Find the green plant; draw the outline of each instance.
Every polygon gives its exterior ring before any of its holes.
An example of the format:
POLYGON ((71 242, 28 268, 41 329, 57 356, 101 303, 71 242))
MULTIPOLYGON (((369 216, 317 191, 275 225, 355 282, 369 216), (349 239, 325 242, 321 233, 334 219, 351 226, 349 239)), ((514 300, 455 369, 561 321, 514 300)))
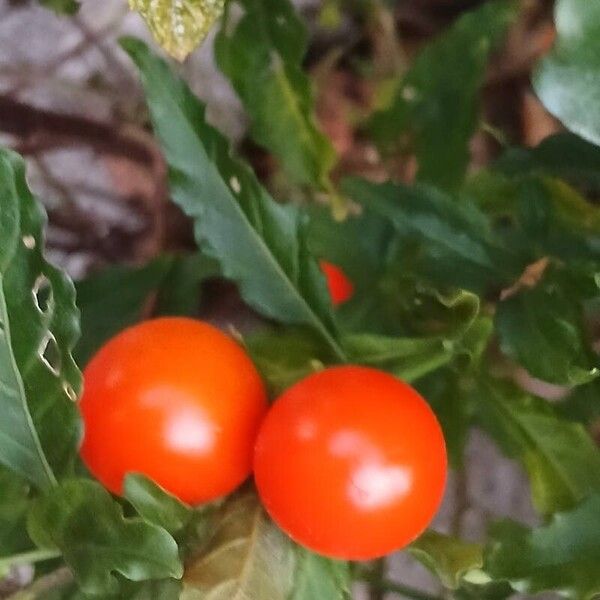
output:
MULTIPOLYGON (((263 329, 241 338, 273 395, 323 367, 350 363, 379 368, 411 383, 433 406, 444 430, 451 466, 461 473, 467 432, 476 425, 486 430, 505 454, 520 463, 527 474, 540 525, 531 528, 507 519, 493 525, 485 539, 474 542, 428 530, 407 551, 438 577, 448 598, 506 598, 518 592, 558 591, 568 598, 588 600, 600 595, 600 454, 590 431, 597 422, 600 363, 594 343, 600 296, 600 214, 596 202, 600 185, 600 86, 600 3, 589 0, 556 0, 557 40, 534 73, 532 85, 549 111, 568 129, 528 149, 503 145, 499 158, 475 172, 468 172, 470 139, 481 129, 479 100, 489 58, 523 8, 518 2, 491 0, 461 17, 423 49, 400 76, 378 81, 377 108, 362 121, 362 135, 377 145, 383 157, 415 156, 416 179, 372 181, 347 169, 338 177, 335 149, 318 125, 310 79, 303 67, 308 35, 302 20, 288 0, 165 1, 134 2, 175 57, 184 58, 224 7, 225 15, 215 43, 217 61, 249 113, 252 140, 275 157, 296 202, 279 202, 205 117, 205 108, 170 66, 139 40, 125 38, 121 43, 140 71, 153 130, 168 164, 171 200, 192 220, 199 253, 193 256, 160 256, 140 268, 114 267, 75 285, 44 257, 44 212, 26 185, 24 160, 9 150, 0 151, 0 576, 16 565, 35 564, 35 581, 13 599, 152 598, 169 599, 338 600, 350 597, 353 580, 367 580, 376 599, 387 591, 427 599, 426 593, 388 582, 379 568, 326 559, 296 544, 268 518, 250 484, 219 502, 189 507, 140 474, 127 477, 123 498, 112 496, 87 473, 78 456, 82 425, 75 402, 81 396, 81 367, 115 333, 139 320, 150 296, 153 314, 193 314, 199 280, 217 274, 235 283, 245 303, 266 319, 263 329), (353 284, 353 296, 334 309, 319 261, 337 264, 353 284), (555 404, 521 388, 512 377, 516 369, 562 388, 566 398, 555 404), (177 22, 178 11, 187 10, 183 29, 163 29, 177 22)), ((354 20, 387 10, 382 2, 350 2, 354 20)), ((76 11, 76 1, 43 1, 55 10, 76 11)), ((345 9, 339 1, 326 3, 328 21, 345 9)))

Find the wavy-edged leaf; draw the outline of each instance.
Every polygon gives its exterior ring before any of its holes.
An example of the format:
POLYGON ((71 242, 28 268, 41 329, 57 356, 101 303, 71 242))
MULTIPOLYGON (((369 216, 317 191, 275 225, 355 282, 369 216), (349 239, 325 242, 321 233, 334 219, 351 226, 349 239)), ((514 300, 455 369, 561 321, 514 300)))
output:
POLYGON ((307 325, 315 330, 342 360, 344 355, 336 339, 336 329, 326 285, 317 263, 308 251, 303 219, 296 207, 278 205, 261 186, 252 171, 243 163, 232 157, 226 139, 205 121, 205 106, 194 96, 184 82, 175 77, 164 62, 152 54, 141 41, 129 38, 122 42, 140 70, 145 87, 155 132, 160 140, 169 166, 171 190, 175 202, 194 220, 196 238, 204 251, 218 260, 225 276, 237 282, 244 299, 264 315, 286 323, 307 325))
POLYGON ((0 149, 0 197, 2 201, 0 212, 0 462, 40 488, 46 487, 70 470, 80 436, 80 419, 74 402, 81 388, 81 375, 71 355, 79 334, 79 327, 74 288, 67 276, 49 264, 43 257, 43 232, 45 214, 27 187, 23 160, 12 152, 0 149))
POLYGON ((384 146, 398 141, 401 135, 407 133, 411 136, 419 166, 418 179, 455 189, 463 180, 469 160, 469 141, 477 126, 478 104, 478 92, 484 80, 485 69, 491 51, 501 38, 516 14, 516 3, 505 0, 495 0, 484 4, 479 8, 464 15, 444 34, 425 48, 402 80, 390 106, 378 112, 372 117, 371 130, 376 138, 384 146))
POLYGON ((293 544, 268 518, 254 494, 247 493, 230 500, 225 506, 220 520, 215 527, 213 538, 202 554, 189 562, 184 578, 184 590, 180 600, 248 600, 252 599, 287 600, 293 587, 295 560, 293 544))
POLYGON ((73 571, 82 590, 87 593, 108 595, 118 590, 118 583, 112 572, 117 573, 133 581, 141 581, 149 579, 180 578, 183 573, 176 542, 164 529, 140 519, 125 519, 120 506, 100 484, 89 480, 79 479, 65 481, 35 501, 29 514, 28 527, 31 537, 42 548, 56 548, 60 550, 66 562, 73 571))
POLYGON ((445 587, 451 589, 457 589, 464 575, 473 570, 483 567, 483 546, 477 543, 469 542, 450 536, 439 533, 432 530, 428 530, 412 544, 408 548, 409 553, 437 576, 445 587))
POLYGON ((529 529, 514 522, 504 521, 495 525, 491 531, 492 540, 486 553, 485 570, 493 579, 508 580, 517 592, 533 594, 546 590, 558 590, 562 596, 578 600, 591 600, 600 594, 600 571, 598 567, 600 560, 600 496, 594 495, 571 511, 556 514, 547 525, 534 529, 529 529))
POLYGON ((252 120, 251 135, 255 141, 269 150, 279 159, 289 176, 299 183, 308 184, 325 189, 331 188, 329 174, 336 160, 332 145, 318 127, 315 120, 311 83, 301 67, 307 44, 307 34, 305 26, 290 0, 237 0, 228 3, 222 28, 215 42, 216 57, 220 68, 232 82, 252 120))
POLYGON ((548 514, 571 508, 587 497, 600 492, 600 452, 588 434, 582 426, 561 418, 546 401, 527 395, 512 385, 497 380, 480 382, 478 391, 480 411, 480 420, 504 450, 511 456, 518 458, 528 472, 534 504, 541 513, 548 514))
POLYGON ((224 9, 225 0, 129 0, 129 4, 132 10, 138 11, 145 20, 156 41, 172 56, 178 60, 183 61, 204 39, 212 27, 222 14, 224 9))
POLYGON ((552 53, 542 60, 533 77, 534 88, 546 108, 572 131, 600 146, 600 3, 587 0, 557 0, 555 7, 555 22, 557 30, 557 38, 552 53))
POLYGON ((182 503, 175 497, 142 474, 131 473, 126 476, 124 483, 124 496, 134 507, 139 515, 146 521, 154 524, 173 534, 184 528, 192 518, 192 508, 182 503))

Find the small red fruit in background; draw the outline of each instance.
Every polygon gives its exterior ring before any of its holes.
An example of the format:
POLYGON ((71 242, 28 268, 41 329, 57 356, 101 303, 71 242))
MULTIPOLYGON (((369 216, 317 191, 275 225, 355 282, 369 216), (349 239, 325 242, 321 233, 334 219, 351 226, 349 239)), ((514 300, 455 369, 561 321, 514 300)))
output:
POLYGON ((235 341, 209 324, 186 318, 161 318, 142 323, 124 331, 105 344, 90 362, 84 372, 85 389, 80 403, 85 429, 81 455, 92 474, 112 492, 121 494, 125 474, 132 472, 142 473, 185 502, 195 505, 230 493, 250 475, 255 437, 267 407, 266 393, 261 379, 249 357, 235 341))
POLYGON ((337 266, 325 260, 320 260, 319 264, 326 278, 327 284, 332 301, 335 307, 349 300, 353 295, 354 291, 354 287, 352 283, 343 271, 337 266))
POLYGON ((447 472, 445 441, 437 419, 428 405, 412 387, 388 374, 374 369, 352 366, 329 368, 306 378, 287 390, 274 404, 263 423, 257 439, 254 464, 256 485, 265 508, 277 524, 296 541, 318 553, 339 559, 368 560, 386 555, 410 543, 423 532, 438 510, 443 495, 447 472))

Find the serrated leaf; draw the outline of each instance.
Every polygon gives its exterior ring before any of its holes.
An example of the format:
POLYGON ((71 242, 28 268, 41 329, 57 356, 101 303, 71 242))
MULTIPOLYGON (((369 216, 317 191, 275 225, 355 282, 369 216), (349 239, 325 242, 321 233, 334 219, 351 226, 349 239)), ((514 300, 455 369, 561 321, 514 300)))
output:
POLYGON ((160 140, 169 166, 172 197, 176 203, 194 220, 196 239, 205 252, 219 260, 224 276, 238 283, 242 295, 247 302, 266 316, 286 323, 307 325, 320 335, 341 361, 345 357, 336 339, 336 328, 325 281, 315 259, 311 257, 307 247, 305 228, 301 214, 296 207, 279 205, 269 195, 246 165, 232 157, 226 138, 205 122, 205 106, 194 97, 187 86, 173 75, 166 64, 151 53, 141 41, 126 38, 122 43, 139 68, 144 83, 155 132, 160 140))
POLYGON ((295 561, 293 544, 267 517, 254 494, 247 493, 229 501, 224 508, 222 516, 214 531, 213 539, 202 554, 189 562, 184 579, 184 587, 181 600, 247 600, 251 599, 288 600, 293 584, 295 561))
POLYGON ((222 27, 215 42, 215 52, 219 67, 231 81, 251 118, 251 134, 254 140, 276 156, 289 176, 297 182, 325 189, 331 189, 329 174, 336 160, 332 145, 319 129, 316 123, 311 83, 301 66, 307 48, 307 31, 292 3, 287 0, 238 0, 228 3, 222 27))
POLYGON ((419 255, 415 257, 416 268, 438 283, 480 291, 488 285, 512 279, 518 270, 519 259, 508 248, 504 248, 492 230, 486 217, 474 204, 458 203, 450 196, 432 187, 420 185, 410 187, 390 182, 379 184, 356 178, 344 180, 343 188, 352 198, 368 209, 388 218, 403 241, 416 240, 422 244, 419 255))
POLYGON ((457 188, 463 179, 470 159, 469 141, 477 126, 478 92, 484 80, 485 68, 491 51, 501 38, 516 14, 516 4, 505 0, 485 2, 481 7, 462 16, 447 32, 427 46, 416 59, 410 70, 403 78, 390 106, 372 116, 371 131, 382 146, 397 142, 402 134, 410 134, 419 164, 418 179, 449 188, 457 188))
POLYGON ((562 596, 579 600, 590 600, 600 594, 600 573, 598 566, 600 559, 600 496, 593 496, 571 511, 555 514, 549 524, 536 529, 530 529, 509 521, 500 522, 491 530, 492 539, 486 554, 485 569, 494 579, 509 580, 514 589, 523 593, 532 594, 546 590, 558 590, 562 596))
POLYGON ((149 579, 180 578, 183 573, 176 542, 164 529, 140 519, 124 519, 120 506, 103 487, 91 480, 66 480, 58 487, 53 488, 34 503, 29 514, 28 528, 31 536, 40 547, 59 549, 84 592, 91 594, 109 594, 118 592, 118 583, 112 572, 118 573, 133 581, 141 581, 149 579))
POLYGON ((583 306, 575 291, 563 274, 556 270, 550 270, 534 288, 520 291, 498 305, 495 320, 502 350, 518 362, 535 377, 555 384, 578 385, 587 383, 600 375, 600 364, 588 347, 583 321, 583 306))
POLYGON ((45 214, 27 187, 23 160, 12 152, 0 149, 0 196, 2 203, 0 214, 0 462, 40 488, 46 488, 70 470, 80 436, 80 419, 74 402, 81 388, 81 375, 71 354, 79 334, 78 316, 73 285, 66 275, 49 264, 43 257, 43 232, 45 214))
POLYGON ((168 53, 179 61, 183 61, 204 39, 214 24, 221 16, 224 10, 225 0, 129 0, 130 8, 139 12, 146 22, 155 39, 168 53))
POLYGON ((126 476, 124 483, 124 496, 134 507, 139 515, 146 521, 161 527, 170 533, 174 534, 184 528, 192 518, 192 508, 182 503, 175 497, 141 474, 131 473, 126 476))
POLYGON ((539 512, 547 514, 571 508, 585 498, 600 491, 600 452, 582 426, 561 418, 546 401, 530 396, 510 385, 499 381, 482 381, 477 392, 481 410, 480 415, 483 424, 509 456, 517 457, 528 472, 534 504, 539 512))
POLYGON ((557 30, 557 37, 554 48, 550 55, 543 59, 533 77, 534 88, 546 108, 555 116, 562 121, 567 128, 595 144, 600 144, 600 66, 600 3, 588 0, 557 0, 555 7, 555 22, 557 30))
POLYGON ((483 548, 481 544, 469 542, 450 536, 439 533, 432 530, 428 530, 412 544, 408 548, 409 553, 437 576, 445 587, 451 589, 458 589, 463 576, 470 571, 481 568, 483 564, 483 548))

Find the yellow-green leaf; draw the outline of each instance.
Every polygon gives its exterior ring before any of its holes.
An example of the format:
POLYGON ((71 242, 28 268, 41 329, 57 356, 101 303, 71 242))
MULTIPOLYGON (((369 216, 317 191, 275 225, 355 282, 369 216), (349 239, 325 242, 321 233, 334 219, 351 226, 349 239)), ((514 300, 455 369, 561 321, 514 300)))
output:
POLYGON ((182 61, 202 42, 216 21, 223 14, 225 0, 129 0, 131 9, 138 11, 147 23, 153 35, 159 44, 172 56, 178 60, 182 61))

